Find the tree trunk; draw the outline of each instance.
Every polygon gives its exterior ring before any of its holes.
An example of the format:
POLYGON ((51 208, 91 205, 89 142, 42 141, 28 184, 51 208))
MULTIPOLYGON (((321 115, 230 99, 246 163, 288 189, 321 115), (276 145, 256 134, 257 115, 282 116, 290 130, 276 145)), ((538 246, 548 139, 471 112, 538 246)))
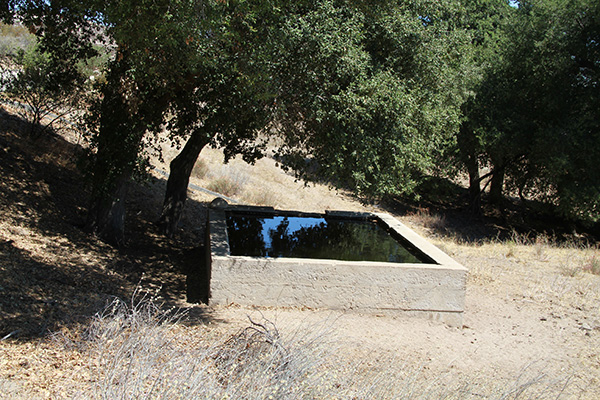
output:
POLYGON ((95 189, 89 210, 85 227, 86 231, 94 233, 109 243, 120 247, 124 241, 125 207, 125 201, 129 186, 130 174, 123 173, 113 185, 112 190, 108 191, 105 190, 98 194, 95 189))
POLYGON ((85 227, 86 231, 96 234, 107 242, 120 247, 124 241, 125 207, 126 199, 140 144, 143 136, 143 131, 136 134, 130 133, 125 140, 124 134, 120 136, 118 131, 114 131, 115 126, 100 130, 98 148, 93 173, 93 183, 91 201, 85 227))
POLYGON ((480 184, 481 180, 479 170, 479 166, 476 160, 469 158, 467 165, 468 172, 469 176, 469 205, 473 214, 481 214, 481 188, 480 184))
POLYGON ((479 171, 479 165, 478 156, 481 151, 479 143, 475 134, 469 125, 468 121, 464 121, 457 136, 459 154, 460 156, 460 161, 466 166, 469 177, 469 206, 473 214, 481 214, 481 177, 479 171))
POLYGON ((193 132, 188 141, 178 156, 174 158, 170 164, 170 171, 164 200, 161 215, 158 222, 159 230, 170 238, 174 233, 181 217, 185 202, 187 198, 187 190, 191 173, 201 151, 209 141, 208 135, 202 130, 197 130, 193 132))
POLYGON ((109 243, 120 246, 124 240, 125 208, 126 196, 145 129, 140 116, 136 115, 129 110, 128 103, 128 96, 122 86, 122 75, 126 67, 122 64, 111 70, 107 76, 107 83, 104 88, 99 117, 99 130, 96 137, 97 149, 93 167, 92 196, 85 226, 86 231, 96 234, 109 243))
POLYGON ((491 179, 490 194, 490 202, 494 204, 500 204, 503 198, 503 188, 504 184, 505 172, 504 167, 499 168, 495 168, 491 179))

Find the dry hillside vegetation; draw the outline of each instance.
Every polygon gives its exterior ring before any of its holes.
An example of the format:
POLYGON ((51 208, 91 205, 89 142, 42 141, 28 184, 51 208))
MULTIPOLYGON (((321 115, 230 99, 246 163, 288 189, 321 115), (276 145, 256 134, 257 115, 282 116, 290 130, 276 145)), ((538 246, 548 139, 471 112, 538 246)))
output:
MULTIPOLYGON (((535 239, 515 234, 510 239, 467 241, 458 237, 445 218, 425 211, 395 216, 430 239, 469 269, 464 326, 460 329, 417 318, 295 308, 252 309, 238 306, 210 307, 186 303, 186 273, 199 262, 206 204, 213 196, 192 190, 179 234, 173 241, 156 235, 153 222, 158 217, 165 177, 154 173, 147 184, 134 187, 131 194, 127 245, 117 250, 81 232, 87 197, 74 161, 79 149, 61 136, 48 136, 32 142, 18 136, 20 122, 4 112, 0 121, 0 381, 0 397, 5 398, 337 398, 377 399, 386 398, 597 399, 600 395, 600 254, 595 244, 566 243, 539 236, 535 239)), ((358 210, 366 208, 348 196, 318 185, 305 186, 277 169, 273 161, 265 158, 252 167, 236 161, 224 167, 216 150, 203 151, 192 184, 217 190, 223 187, 219 179, 237 181, 238 190, 227 194, 240 202, 303 210, 345 209, 358 210)))

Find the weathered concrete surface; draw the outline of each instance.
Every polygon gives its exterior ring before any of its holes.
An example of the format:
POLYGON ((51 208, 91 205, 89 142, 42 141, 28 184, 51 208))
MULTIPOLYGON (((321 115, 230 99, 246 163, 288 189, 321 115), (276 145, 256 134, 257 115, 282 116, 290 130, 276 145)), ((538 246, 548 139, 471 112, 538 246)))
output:
MULTIPOLYGON (((207 245, 211 277, 211 303, 222 304, 236 303, 246 305, 269 306, 301 306, 313 308, 325 308, 384 313, 404 312, 424 316, 456 326, 462 325, 466 277, 466 269, 394 218, 385 214, 373 214, 407 240, 434 261, 434 264, 408 264, 377 262, 361 262, 311 259, 246 257, 230 255, 225 218, 225 208, 209 210, 208 241, 207 245)), ((358 217, 369 216, 362 213, 358 217)))

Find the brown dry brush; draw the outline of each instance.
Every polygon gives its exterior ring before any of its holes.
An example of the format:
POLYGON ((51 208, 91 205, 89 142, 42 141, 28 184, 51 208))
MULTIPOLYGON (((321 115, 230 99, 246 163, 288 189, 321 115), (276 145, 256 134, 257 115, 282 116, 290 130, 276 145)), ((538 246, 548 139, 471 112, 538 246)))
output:
POLYGON ((313 354, 305 353, 309 340, 300 340, 297 348, 293 348, 282 340, 276 326, 268 321, 251 321, 250 326, 222 341, 207 340, 203 337, 181 337, 177 322, 182 318, 183 314, 172 310, 164 314, 153 300, 129 304, 116 299, 102 314, 98 314, 86 335, 90 355, 93 360, 90 364, 94 384, 79 394, 84 398, 155 398, 159 399, 186 398, 303 398, 306 393, 305 381, 309 372, 318 367, 319 358, 312 359, 313 354))
POLYGON ((551 381, 534 368, 525 368, 511 383, 500 386, 492 380, 477 384, 458 382, 449 375, 442 374, 435 379, 427 378, 414 360, 378 360, 375 367, 366 360, 344 361, 344 347, 334 341, 331 320, 316 325, 299 327, 285 335, 281 333, 275 324, 264 317, 257 321, 251 318, 247 327, 224 338, 215 338, 210 329, 194 328, 186 329, 181 322, 185 314, 177 310, 163 311, 152 296, 143 296, 142 300, 128 303, 118 300, 113 301, 103 313, 98 314, 86 332, 84 343, 79 346, 89 359, 90 384, 79 391, 79 398, 108 399, 187 399, 208 398, 231 399, 377 399, 383 398, 406 399, 547 399, 567 398, 567 380, 551 381))

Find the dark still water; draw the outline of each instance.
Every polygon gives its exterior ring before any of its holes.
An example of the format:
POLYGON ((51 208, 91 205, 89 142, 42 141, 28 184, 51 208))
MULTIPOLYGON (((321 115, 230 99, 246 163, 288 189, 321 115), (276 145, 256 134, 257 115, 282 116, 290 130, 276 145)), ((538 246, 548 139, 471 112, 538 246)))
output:
POLYGON ((416 250, 410 250, 393 237, 387 230, 375 221, 355 220, 350 219, 252 215, 228 213, 227 218, 228 233, 231 255, 238 256, 311 258, 316 259, 332 259, 350 261, 373 261, 403 263, 416 263, 427 262, 426 259, 418 259, 416 250))

